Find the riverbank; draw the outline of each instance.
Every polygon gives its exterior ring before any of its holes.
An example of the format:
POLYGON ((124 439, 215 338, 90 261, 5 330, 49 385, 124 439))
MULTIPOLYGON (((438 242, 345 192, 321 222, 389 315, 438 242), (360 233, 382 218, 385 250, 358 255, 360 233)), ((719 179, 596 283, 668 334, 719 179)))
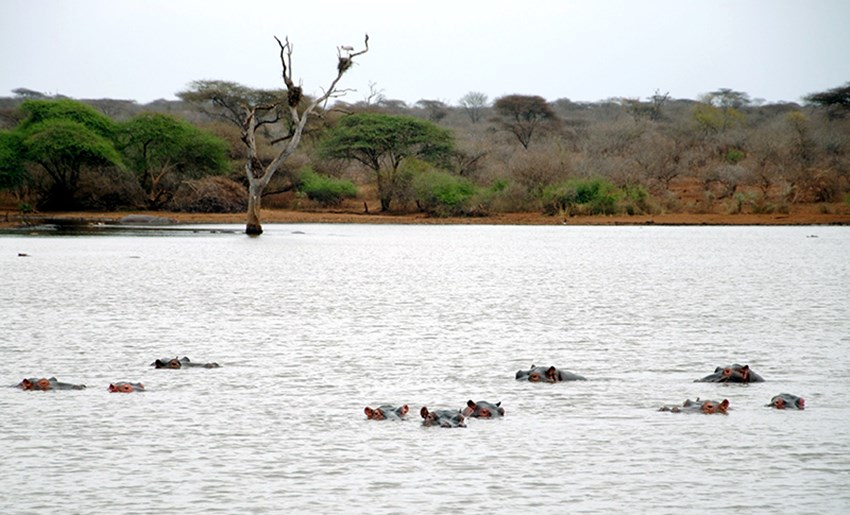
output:
MULTIPOLYGON (((263 210, 261 222, 265 224, 286 223, 428 224, 552 225, 790 225, 850 225, 850 206, 843 204, 801 204, 792 206, 788 213, 755 214, 683 213, 667 213, 651 215, 581 216, 570 217, 545 215, 533 212, 523 213, 500 213, 479 217, 436 218, 421 213, 387 214, 332 210, 312 211, 279 210, 273 209, 263 210)), ((8 211, 0 215, 0 227, 15 227, 60 221, 66 223, 117 223, 130 212, 75 212, 23 214, 8 211)), ((131 213, 167 218, 179 224, 245 224, 245 213, 188 213, 135 211, 131 213)))

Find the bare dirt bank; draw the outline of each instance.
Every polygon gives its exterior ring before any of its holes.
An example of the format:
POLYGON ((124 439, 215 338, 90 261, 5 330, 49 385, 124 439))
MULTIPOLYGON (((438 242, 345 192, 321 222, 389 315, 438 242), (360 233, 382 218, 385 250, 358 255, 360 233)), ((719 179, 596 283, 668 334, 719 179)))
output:
MULTIPOLYGON (((850 225, 850 207, 845 204, 800 204, 792 206, 789 213, 758 214, 670 213, 652 215, 582 216, 573 217, 549 216, 538 213, 501 213, 482 217, 440 218, 430 217, 424 214, 387 214, 346 211, 328 211, 262 210, 262 224, 285 223, 347 223, 370 224, 451 224, 534 225, 646 225, 650 224, 667 225, 850 225)), ((57 221, 85 223, 89 222, 116 223, 130 212, 110 212, 106 213, 88 212, 46 213, 23 215, 13 212, 0 213, 0 227, 12 227, 57 221)), ((200 213, 138 212, 133 213, 169 218, 181 224, 245 224, 245 213, 220 214, 200 213)))

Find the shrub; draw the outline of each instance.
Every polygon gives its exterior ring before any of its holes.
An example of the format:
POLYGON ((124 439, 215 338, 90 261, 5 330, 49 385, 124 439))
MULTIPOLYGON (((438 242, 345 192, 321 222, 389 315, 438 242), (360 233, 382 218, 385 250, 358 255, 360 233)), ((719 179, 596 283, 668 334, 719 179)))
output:
POLYGON ((247 190, 243 185, 221 176, 209 176, 201 179, 185 181, 177 190, 170 204, 171 210, 176 211, 213 213, 229 213, 245 211, 247 207, 247 190))
POLYGON ((440 171, 432 171, 419 174, 413 179, 413 189, 416 202, 420 209, 432 215, 439 216, 463 216, 473 213, 470 200, 476 193, 476 188, 469 180, 440 171))
POLYGON ((649 202, 650 196, 648 190, 643 185, 628 185, 621 188, 622 196, 620 201, 621 207, 627 214, 632 215, 648 213, 652 210, 649 202))
POLYGON ((728 163, 732 164, 736 164, 745 158, 746 154, 742 151, 738 149, 731 149, 726 152, 725 158, 728 163))
POLYGON ((612 183, 604 179, 595 178, 593 179, 574 179, 546 187, 543 191, 542 196, 543 212, 549 215, 566 214, 570 216, 581 215, 615 214, 617 211, 618 191, 612 183))
POLYGON ((101 169, 83 170, 76 193, 77 204, 80 209, 102 211, 113 211, 139 209, 145 207, 145 194, 135 177, 132 173, 113 167, 106 167, 101 169))
POLYGON ((354 198, 357 194, 357 189, 352 181, 345 179, 338 179, 318 174, 309 168, 301 169, 298 180, 297 191, 306 195, 309 199, 317 202, 324 207, 337 206, 344 200, 348 198, 354 198))

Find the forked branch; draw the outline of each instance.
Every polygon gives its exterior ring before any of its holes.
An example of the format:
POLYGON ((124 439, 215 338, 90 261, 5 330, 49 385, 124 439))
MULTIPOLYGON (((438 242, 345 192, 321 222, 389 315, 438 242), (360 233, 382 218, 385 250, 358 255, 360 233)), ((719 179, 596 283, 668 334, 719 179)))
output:
POLYGON ((282 69, 282 77, 287 88, 287 102, 289 106, 293 108, 297 107, 301 100, 303 95, 303 91, 301 87, 295 85, 292 79, 292 67, 291 60, 293 47, 287 37, 285 37, 285 43, 281 42, 277 36, 274 36, 280 47, 280 57, 282 69))

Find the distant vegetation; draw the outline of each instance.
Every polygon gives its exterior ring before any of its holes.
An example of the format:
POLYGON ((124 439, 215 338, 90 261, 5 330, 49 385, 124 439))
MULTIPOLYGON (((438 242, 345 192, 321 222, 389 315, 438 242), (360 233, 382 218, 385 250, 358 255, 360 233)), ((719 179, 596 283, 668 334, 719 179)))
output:
MULTIPOLYGON (((645 98, 617 98, 591 104, 512 94, 492 100, 480 92, 470 92, 452 105, 447 101, 425 98, 413 104, 387 99, 374 83, 362 100, 336 104, 305 126, 302 143, 264 191, 265 207, 309 209, 326 208, 428 213, 434 216, 478 216, 496 212, 537 211, 560 216, 591 214, 682 212, 784 212, 795 202, 838 203, 850 197, 850 83, 805 97, 806 104, 766 104, 738 91, 720 88, 696 100, 673 99, 659 91, 645 98)), ((224 122, 228 113, 213 102, 159 101, 144 105, 116 99, 80 100, 47 96, 21 87, 12 98, 0 98, 0 188, 9 208, 24 210, 111 210, 166 209, 178 211, 238 211, 246 209, 245 151, 238 127, 224 122)), ((258 165, 268 165, 293 132, 283 109, 256 131, 258 165)), ((233 85, 244 95, 270 99, 277 93, 233 85)))

